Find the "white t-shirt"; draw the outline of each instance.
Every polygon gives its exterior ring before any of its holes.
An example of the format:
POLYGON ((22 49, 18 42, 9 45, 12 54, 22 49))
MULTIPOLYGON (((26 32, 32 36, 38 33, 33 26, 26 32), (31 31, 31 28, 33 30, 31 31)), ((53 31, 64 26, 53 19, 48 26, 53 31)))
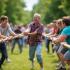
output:
POLYGON ((0 32, 2 35, 9 36, 9 34, 11 34, 13 32, 9 24, 8 23, 6 28, 2 28, 0 24, 0 32))

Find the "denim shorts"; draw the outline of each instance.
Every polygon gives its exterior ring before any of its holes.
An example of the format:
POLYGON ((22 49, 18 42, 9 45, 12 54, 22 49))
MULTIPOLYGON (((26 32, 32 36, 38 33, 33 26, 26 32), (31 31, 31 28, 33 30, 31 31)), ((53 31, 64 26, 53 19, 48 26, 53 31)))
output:
POLYGON ((64 55, 64 59, 66 60, 70 60, 70 48, 64 55))
POLYGON ((57 52, 60 46, 59 45, 55 45, 53 48, 53 50, 57 52))

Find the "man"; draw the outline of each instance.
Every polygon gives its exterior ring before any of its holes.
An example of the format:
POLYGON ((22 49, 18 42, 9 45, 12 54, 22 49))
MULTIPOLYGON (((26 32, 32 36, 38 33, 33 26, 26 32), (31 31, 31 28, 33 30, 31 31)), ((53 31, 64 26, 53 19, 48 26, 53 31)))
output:
POLYGON ((39 15, 41 14, 35 13, 34 16, 33 21, 29 26, 28 28, 30 28, 26 31, 28 32, 23 33, 28 36, 28 40, 29 48, 29 59, 31 60, 32 64, 32 69, 34 66, 34 59, 35 53, 36 51, 36 55, 38 63, 40 64, 41 70, 44 70, 43 66, 43 62, 41 54, 42 44, 42 36, 43 30, 43 26, 40 21, 41 16, 39 15), (31 31, 28 31, 29 30, 31 31))
MULTIPOLYGON (((8 35, 9 33, 13 36, 17 35, 12 31, 8 21, 8 17, 6 16, 1 16, 0 21, 1 22, 0 25, 0 38, 4 39, 7 38, 8 40, 8 35)), ((2 56, 0 60, 0 68, 1 68, 4 61, 4 60, 8 58, 7 49, 6 51, 6 46, 5 42, 1 42, 0 45, 0 49, 2 56)))
MULTIPOLYGON (((16 44, 18 44, 19 50, 21 54, 23 50, 22 51, 23 47, 23 38, 15 38, 12 43, 12 47, 11 52, 12 54, 14 50, 16 44)), ((21 28, 21 26, 16 26, 14 30, 15 33, 17 34, 21 34, 22 33, 21 28)))
MULTIPOLYGON (((62 23, 60 27, 63 28, 63 29, 60 35, 56 38, 54 39, 53 37, 52 41, 56 44, 60 43, 64 41, 68 43, 66 44, 70 44, 70 19, 66 18, 64 18, 63 20, 62 18, 62 23)), ((65 62, 66 61, 70 58, 69 51, 70 50, 66 51, 64 51, 60 52, 65 54, 63 56, 62 54, 60 58, 63 65, 65 62)), ((59 70, 65 70, 67 69, 63 66, 62 66, 57 69, 59 70)))

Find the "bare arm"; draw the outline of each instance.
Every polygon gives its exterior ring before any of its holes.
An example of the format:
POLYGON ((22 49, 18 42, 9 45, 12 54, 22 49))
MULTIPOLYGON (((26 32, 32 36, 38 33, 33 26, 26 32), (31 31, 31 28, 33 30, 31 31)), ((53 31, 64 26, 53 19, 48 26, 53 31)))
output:
POLYGON ((54 39, 52 39, 53 42, 57 44, 57 43, 64 42, 67 37, 68 36, 62 35, 60 35, 60 36, 54 39))

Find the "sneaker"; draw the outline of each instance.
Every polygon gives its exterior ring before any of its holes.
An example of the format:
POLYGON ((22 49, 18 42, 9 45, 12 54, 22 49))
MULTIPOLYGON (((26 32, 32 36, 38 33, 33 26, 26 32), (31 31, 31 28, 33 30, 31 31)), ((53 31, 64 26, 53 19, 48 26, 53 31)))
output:
POLYGON ((66 68, 64 67, 58 67, 60 68, 56 68, 56 70, 66 70, 66 68))
POLYGON ((7 60, 6 58, 6 62, 9 63, 12 61, 8 58, 7 60))
POLYGON ((41 68, 41 70, 44 70, 44 68, 41 68))
POLYGON ((57 67, 61 66, 61 62, 60 62, 55 66, 57 67))
POLYGON ((35 63, 35 58, 33 60, 35 63))

